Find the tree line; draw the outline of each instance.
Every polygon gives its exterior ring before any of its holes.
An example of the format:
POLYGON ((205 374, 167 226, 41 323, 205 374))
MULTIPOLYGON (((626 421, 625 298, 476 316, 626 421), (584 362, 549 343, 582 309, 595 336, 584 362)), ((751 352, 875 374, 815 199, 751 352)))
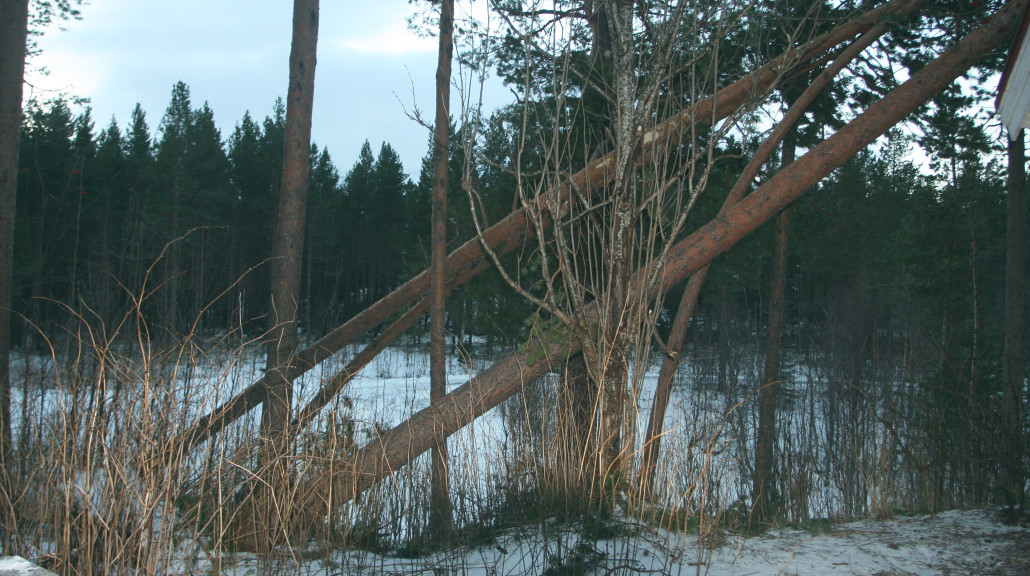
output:
MULTIPOLYGON (((242 326, 259 334, 267 308, 267 266, 281 164, 283 109, 281 103, 260 123, 247 114, 223 141, 209 106, 191 107, 189 89, 179 82, 155 135, 138 105, 124 131, 114 120, 98 133, 88 108, 74 116, 68 100, 32 104, 25 115, 20 166, 14 309, 41 329, 67 320, 66 307, 87 310, 111 326, 138 299, 152 325, 175 335, 191 328, 227 331, 242 326)), ((893 131, 882 148, 861 153, 801 205, 791 251, 791 310, 788 331, 809 330, 842 313, 838 322, 880 323, 882 335, 919 332, 937 335, 942 353, 974 338, 968 328, 977 312, 980 352, 995 348, 1003 312, 1001 290, 1004 249, 1004 172, 996 156, 981 156, 981 151, 996 150, 979 128, 981 146, 960 156, 930 155, 931 161, 948 169, 928 173, 911 159, 916 142, 893 131), (916 318, 892 312, 895 307, 921 311, 916 318), (977 283, 976 304, 966 300, 977 283)), ((316 337, 378 299, 428 263, 429 157, 424 158, 417 183, 408 178, 395 150, 385 142, 376 155, 367 141, 343 178, 327 150, 312 146, 301 325, 316 337)), ((716 338, 750 338, 761 331, 762 292, 770 267, 769 230, 762 230, 715 265, 697 312, 697 346, 716 338)), ((533 312, 496 275, 486 275, 450 308, 463 335, 518 338, 533 312)), ((461 180, 466 164, 458 130, 450 164, 455 187, 450 214, 452 244, 470 239, 476 233, 461 180)), ((490 192, 488 221, 496 221, 512 208, 514 179, 497 167, 505 158, 479 163, 477 187, 490 192)), ((691 222, 710 220, 735 174, 729 161, 713 174, 710 193, 700 196, 691 222)), ((502 110, 485 123, 486 152, 502 156, 509 150, 512 110, 502 110)), ((18 342, 34 337, 23 323, 18 342)), ((817 341, 798 339, 798 346, 819 348, 817 341)), ((672 321, 666 309, 661 324, 672 321)))
MULTIPOLYGON (((39 329, 47 336, 70 320, 69 308, 112 330, 128 312, 137 308, 144 314, 152 336, 239 329, 256 336, 267 328, 269 263, 281 175, 285 108, 280 100, 261 122, 246 113, 227 137, 221 135, 209 105, 193 106, 188 86, 180 82, 173 87, 170 103, 155 132, 138 104, 124 130, 114 118, 99 131, 88 107, 76 115, 69 99, 29 103, 21 136, 13 307, 24 319, 15 323, 15 342, 39 341, 39 329)), ((366 140, 351 168, 342 177, 328 150, 312 144, 300 322, 302 330, 315 338, 374 302, 428 264, 431 169, 428 154, 415 182, 407 175, 396 151, 386 142, 376 152, 366 140)), ((477 295, 454 305, 455 334, 499 334, 522 320, 505 316, 512 308, 488 296, 488 279, 469 290, 477 295)), ((473 235, 467 205, 458 196, 451 210, 451 241, 462 242, 473 235)), ((455 185, 460 182, 463 159, 459 149, 450 160, 455 185)))
MULTIPOLYGON (((138 303, 152 336, 241 329, 254 336, 266 330, 268 266, 282 154, 283 107, 279 102, 261 123, 247 114, 223 141, 208 106, 193 107, 188 88, 179 82, 155 135, 138 105, 124 131, 114 120, 97 133, 88 108, 75 116, 67 100, 32 104, 26 115, 20 166, 14 309, 25 316, 15 340, 31 344, 39 331, 51 338, 76 316, 113 328, 138 303)), ((938 451, 927 458, 943 470, 956 465, 988 487, 993 468, 973 465, 973 456, 1000 446, 989 425, 1000 393, 1000 347, 1004 321, 1005 171, 981 125, 956 111, 958 121, 936 127, 961 126, 970 145, 960 150, 892 131, 878 149, 861 152, 796 207, 789 256, 785 337, 787 373, 801 364, 832 366, 843 384, 898 378, 913 381, 913 400, 931 407, 913 416, 938 451), (929 153, 931 171, 912 160, 918 143, 929 153), (957 434, 973 421, 985 429, 982 435, 957 434)), ((316 337, 370 305, 427 264, 432 165, 427 154, 417 182, 409 180, 394 149, 385 142, 376 155, 367 141, 343 178, 327 150, 312 145, 300 325, 316 337)), ((707 385, 729 390, 738 385, 745 355, 757 354, 766 329, 773 229, 766 226, 715 262, 696 308, 684 352, 707 385)), ((500 109, 477 127, 484 154, 474 165, 464 154, 468 129, 455 129, 450 166, 453 185, 448 229, 452 245, 475 235, 465 185, 489 192, 483 221, 495 222, 512 209, 516 180, 500 167, 511 160, 518 109, 500 109)), ((467 339, 519 346, 540 314, 491 270, 449 300, 450 331, 467 339)), ((713 218, 735 178, 747 143, 729 141, 705 194, 699 197, 686 229, 713 218)), ((667 335, 675 310, 670 303, 658 313, 659 340, 667 335)), ((937 142, 955 142, 945 134, 937 134, 937 142)), ((676 289, 665 302, 678 302, 676 289)), ((425 320, 414 332, 425 333, 425 320)))

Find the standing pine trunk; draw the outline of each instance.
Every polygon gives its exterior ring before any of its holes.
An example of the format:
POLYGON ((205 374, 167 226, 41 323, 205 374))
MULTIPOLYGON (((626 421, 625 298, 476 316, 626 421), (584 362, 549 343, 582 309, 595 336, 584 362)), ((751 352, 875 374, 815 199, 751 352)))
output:
POLYGON ((1004 433, 1002 461, 1002 486, 1006 506, 1015 512, 1016 506, 1021 509, 1025 506, 1026 446, 1022 431, 1022 424, 1025 418, 1025 407, 1022 400, 1025 371, 1024 339, 1026 306, 1025 275, 1026 180, 1024 132, 1020 131, 1016 137, 1010 139, 1008 153, 1007 251, 1006 256, 1004 345, 1003 350, 1003 388, 1002 429, 1004 433))
MULTIPOLYGON (((759 394, 759 419, 756 442, 751 519, 761 522, 766 521, 777 513, 774 452, 776 440, 776 409, 781 369, 783 319, 786 298, 787 264, 790 217, 790 209, 786 208, 777 218, 772 281, 764 373, 759 394)), ((795 153, 794 133, 790 132, 783 142, 782 167, 794 163, 795 153)))
POLYGON ((311 124, 319 13, 319 0, 294 0, 293 25, 284 148, 283 171, 271 273, 270 338, 266 366, 268 377, 261 426, 262 444, 262 473, 265 477, 258 492, 269 497, 257 497, 258 514, 264 514, 264 524, 259 527, 257 547, 268 551, 274 547, 287 527, 289 504, 283 501, 282 496, 290 493, 286 485, 290 478, 287 456, 290 437, 289 423, 292 403, 292 380, 289 375, 298 345, 297 315, 300 287, 308 178, 311 124), (271 498, 273 491, 279 498, 271 498))
POLYGON ((12 284, 14 225, 19 147, 19 134, 21 123, 22 88, 25 62, 28 18, 28 0, 0 0, 0 466, 7 470, 11 448, 9 355, 10 343, 10 308, 12 300, 12 284))
MULTIPOLYGON (((432 404, 438 403, 446 394, 446 301, 448 289, 446 282, 447 239, 446 234, 449 137, 449 95, 452 53, 453 17, 453 0, 442 0, 441 5, 438 66, 436 78, 436 107, 433 155, 433 179, 431 243, 430 307, 431 322, 430 326, 431 380, 430 395, 432 404)), ((432 470, 429 529, 433 540, 445 539, 451 525, 451 508, 448 477, 446 435, 441 431, 434 431, 437 440, 432 449, 432 470)))

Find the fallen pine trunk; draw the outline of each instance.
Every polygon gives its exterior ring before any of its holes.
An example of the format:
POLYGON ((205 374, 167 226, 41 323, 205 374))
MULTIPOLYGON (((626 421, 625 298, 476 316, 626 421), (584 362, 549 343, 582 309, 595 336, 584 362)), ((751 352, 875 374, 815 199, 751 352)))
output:
MULTIPOLYGON (((666 344, 667 354, 663 359, 655 390, 641 455, 641 461, 635 482, 636 488, 646 495, 651 492, 651 482, 661 448, 664 419, 670 396, 672 383, 679 365, 681 350, 688 326, 709 268, 707 264, 690 276, 678 307, 666 344)), ((793 128, 813 101, 840 72, 890 28, 885 22, 872 28, 844 50, 822 71, 789 108, 770 135, 758 148, 726 197, 720 211, 720 215, 744 197, 761 169, 793 128)))
MULTIPOLYGON (((825 54, 835 47, 863 32, 885 18, 914 10, 921 0, 892 0, 850 20, 798 47, 790 50, 713 95, 674 115, 641 136, 640 165, 650 162, 654 155, 672 145, 678 144, 693 125, 709 124, 722 120, 774 86, 788 71, 805 62, 825 54)), ((371 330, 418 302, 428 294, 430 273, 427 269, 299 353, 285 376, 292 381, 371 330)), ((483 243, 502 256, 521 246, 531 233, 526 208, 521 208, 482 232, 482 236, 468 241, 449 255, 447 261, 447 275, 452 289, 466 283, 489 267, 491 263, 483 248, 483 243)), ((203 417, 175 440, 174 445, 189 451, 263 402, 267 378, 261 378, 203 417)), ((568 198, 572 189, 588 195, 613 179, 614 153, 609 153, 570 177, 570 182, 556 192, 561 199, 568 198)), ((338 392, 353 372, 332 379, 330 386, 338 392)), ((543 195, 535 201, 543 213, 549 199, 543 195)), ((318 398, 327 402, 334 394, 319 392, 318 398)), ((309 415, 311 410, 322 406, 311 404, 304 412, 309 415)))
MULTIPOLYGON (((731 208, 674 246, 669 256, 659 289, 664 292, 707 264, 797 199, 806 191, 951 83, 991 50, 1007 39, 1016 28, 1029 0, 1013 0, 974 31, 826 140, 792 163, 731 208)), ((525 350, 498 362, 446 396, 438 404, 425 408, 363 447, 339 469, 333 483, 337 495, 349 500, 393 471, 409 463, 436 443, 452 434, 549 371, 579 349, 574 340, 552 331, 531 340, 525 350)), ((654 270, 644 269, 635 273, 635 289, 640 290, 640 278, 652 277, 654 270)))

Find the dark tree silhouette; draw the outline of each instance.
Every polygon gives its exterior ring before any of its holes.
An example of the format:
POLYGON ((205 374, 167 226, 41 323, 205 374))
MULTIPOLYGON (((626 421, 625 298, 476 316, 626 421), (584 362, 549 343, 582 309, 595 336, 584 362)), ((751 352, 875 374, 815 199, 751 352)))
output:
POLYGON ((10 345, 10 315, 14 250, 14 234, 20 128, 22 115, 22 84, 24 75, 28 21, 28 0, 1 0, 0 5, 0 467, 6 467, 11 445, 9 357, 10 345))

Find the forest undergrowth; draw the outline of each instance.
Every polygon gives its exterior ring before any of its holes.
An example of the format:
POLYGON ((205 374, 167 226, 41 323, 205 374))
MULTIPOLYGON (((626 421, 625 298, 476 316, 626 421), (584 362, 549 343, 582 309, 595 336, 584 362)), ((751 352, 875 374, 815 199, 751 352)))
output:
MULTIPOLYGON (((994 505, 989 467, 935 462, 934 439, 923 426, 918 380, 902 366, 883 366, 865 381, 851 381, 826 358, 795 356, 780 404, 776 516, 772 523, 750 524, 748 506, 757 415, 756 386, 761 360, 757 342, 740 342, 731 349, 697 346, 681 369, 667 420, 654 491, 646 498, 632 490, 641 446, 606 486, 593 485, 570 473, 578 453, 563 442, 562 382, 556 374, 540 379, 449 439, 453 531, 445 535, 429 532, 429 458, 421 457, 354 499, 338 490, 358 447, 377 442, 378 436, 428 404, 428 357, 424 340, 409 335, 372 361, 310 425, 298 430, 284 462, 291 473, 287 485, 273 488, 273 505, 280 522, 279 545, 262 559, 261 573, 291 573, 291 568, 319 560, 339 566, 341 550, 352 567, 388 558, 425 559, 429 571, 448 558, 448 550, 507 549, 513 539, 530 543, 521 569, 540 574, 586 574, 603 565, 611 574, 636 572, 594 546, 599 540, 621 542, 629 549, 648 541, 660 546, 689 546, 702 558, 735 534, 756 534, 775 526, 832 526, 847 519, 994 505)), ((196 420, 261 376, 263 341, 238 332, 191 336, 162 345, 148 339, 144 324, 108 339, 81 316, 77 322, 13 361, 14 465, 7 470, 3 517, 5 548, 62 574, 122 573, 127 574, 232 573, 240 557, 252 551, 267 512, 253 495, 260 475, 260 407, 192 451, 175 442, 196 420)), ((490 361, 474 344, 454 343, 448 371, 450 387, 462 383, 490 361)), ((349 348, 295 382, 298 409, 357 349, 349 348)), ((657 371, 651 366, 634 366, 652 389, 657 371)), ((645 424, 649 403, 641 401, 635 421, 645 424)), ((468 563, 468 555, 454 553, 453 562, 468 563)))

